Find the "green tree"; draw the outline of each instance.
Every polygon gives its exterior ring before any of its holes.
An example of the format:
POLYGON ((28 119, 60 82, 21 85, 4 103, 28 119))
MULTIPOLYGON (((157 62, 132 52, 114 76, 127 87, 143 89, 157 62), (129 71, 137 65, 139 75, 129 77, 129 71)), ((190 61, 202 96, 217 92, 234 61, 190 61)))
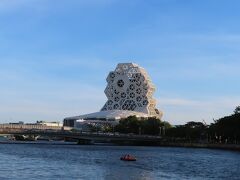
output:
POLYGON ((119 124, 115 126, 115 130, 121 133, 133 133, 138 134, 139 132, 139 128, 141 123, 136 116, 129 116, 128 118, 120 120, 119 124))
POLYGON ((160 126, 161 128, 162 124, 160 120, 152 117, 149 118, 142 123, 142 127, 143 131, 144 134, 155 135, 159 135, 160 131, 160 126))
POLYGON ((234 111, 234 114, 239 114, 240 112, 240 106, 237 106, 234 111))
POLYGON ((169 129, 174 127, 169 123, 170 122, 164 121, 162 122, 162 126, 166 127, 165 128, 165 129, 169 129))
POLYGON ((207 126, 201 122, 197 122, 191 121, 183 125, 179 125, 175 127, 168 129, 168 131, 166 131, 166 135, 169 137, 179 138, 183 138, 189 141, 200 141, 198 140, 207 138, 207 126))
POLYGON ((158 119, 152 117, 147 119, 139 119, 135 116, 129 116, 128 118, 120 120, 119 124, 115 126, 115 130, 118 132, 123 133, 131 133, 140 134, 159 135, 160 129, 160 127, 166 125, 166 126, 168 129, 171 125, 169 123, 165 122, 163 123, 158 119))
POLYGON ((209 132, 210 136, 214 138, 219 142, 220 141, 219 139, 221 138, 221 141, 224 142, 233 143, 237 143, 237 141, 240 141, 240 113, 235 113, 235 114, 221 118, 214 123, 210 125, 209 132))

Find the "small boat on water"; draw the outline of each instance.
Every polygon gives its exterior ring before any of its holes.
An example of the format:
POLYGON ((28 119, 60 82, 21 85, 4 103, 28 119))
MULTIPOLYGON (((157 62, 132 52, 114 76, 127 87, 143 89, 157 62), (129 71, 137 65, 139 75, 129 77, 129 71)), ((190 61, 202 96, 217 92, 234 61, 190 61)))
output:
POLYGON ((136 158, 133 156, 128 154, 123 156, 120 158, 120 160, 125 161, 136 161, 136 158))

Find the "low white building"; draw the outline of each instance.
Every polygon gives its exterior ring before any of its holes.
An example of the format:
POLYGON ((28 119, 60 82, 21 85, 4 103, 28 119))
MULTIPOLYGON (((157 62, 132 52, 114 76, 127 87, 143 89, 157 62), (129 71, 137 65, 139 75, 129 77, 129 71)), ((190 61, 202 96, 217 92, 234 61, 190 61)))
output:
POLYGON ((36 125, 37 124, 51 127, 63 127, 63 123, 59 122, 51 122, 41 121, 37 121, 36 125))

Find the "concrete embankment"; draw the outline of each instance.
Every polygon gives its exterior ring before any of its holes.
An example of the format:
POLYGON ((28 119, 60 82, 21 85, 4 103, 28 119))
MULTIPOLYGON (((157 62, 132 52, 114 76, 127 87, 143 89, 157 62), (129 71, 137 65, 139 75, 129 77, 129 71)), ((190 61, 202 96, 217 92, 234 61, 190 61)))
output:
MULTIPOLYGON (((106 141, 104 143, 113 145, 130 146, 143 146, 168 147, 174 147, 193 148, 205 148, 212 149, 229 150, 240 151, 240 145, 232 144, 213 144, 195 143, 179 143, 173 142, 175 143, 167 142, 158 142, 134 141, 130 141, 124 140, 126 141, 111 141, 111 143, 106 141)), ((79 142, 78 144, 94 144, 97 142, 91 141, 91 143, 88 143, 80 141, 79 142)))
POLYGON ((172 147, 177 147, 194 148, 205 148, 214 149, 231 150, 240 151, 240 145, 232 144, 211 144, 195 143, 171 143, 163 142, 165 143, 160 143, 159 146, 172 147))

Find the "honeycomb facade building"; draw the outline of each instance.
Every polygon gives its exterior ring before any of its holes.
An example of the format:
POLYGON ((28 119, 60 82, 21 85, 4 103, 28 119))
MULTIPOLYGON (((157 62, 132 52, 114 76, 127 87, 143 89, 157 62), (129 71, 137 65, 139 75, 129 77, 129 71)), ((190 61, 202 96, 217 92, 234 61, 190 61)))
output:
POLYGON ((110 72, 107 78, 107 86, 105 90, 105 93, 108 99, 108 100, 100 111, 119 110, 124 110, 140 112, 145 113, 151 116, 159 117, 161 114, 156 108, 156 100, 152 97, 155 90, 155 87, 151 81, 150 78, 145 70, 137 65, 132 63, 121 63, 123 64, 118 64, 115 70, 110 72))
POLYGON ((136 64, 132 63, 121 63, 117 65, 115 70, 110 72, 107 77, 107 86, 104 92, 107 97, 107 101, 99 112, 78 116, 67 118, 63 121, 83 119, 94 120, 98 119, 103 120, 111 120, 122 119, 132 115, 139 117, 155 117, 159 119, 162 117, 162 112, 156 108, 156 101, 153 97, 153 93, 155 92, 155 87, 146 71, 141 67, 136 64))

